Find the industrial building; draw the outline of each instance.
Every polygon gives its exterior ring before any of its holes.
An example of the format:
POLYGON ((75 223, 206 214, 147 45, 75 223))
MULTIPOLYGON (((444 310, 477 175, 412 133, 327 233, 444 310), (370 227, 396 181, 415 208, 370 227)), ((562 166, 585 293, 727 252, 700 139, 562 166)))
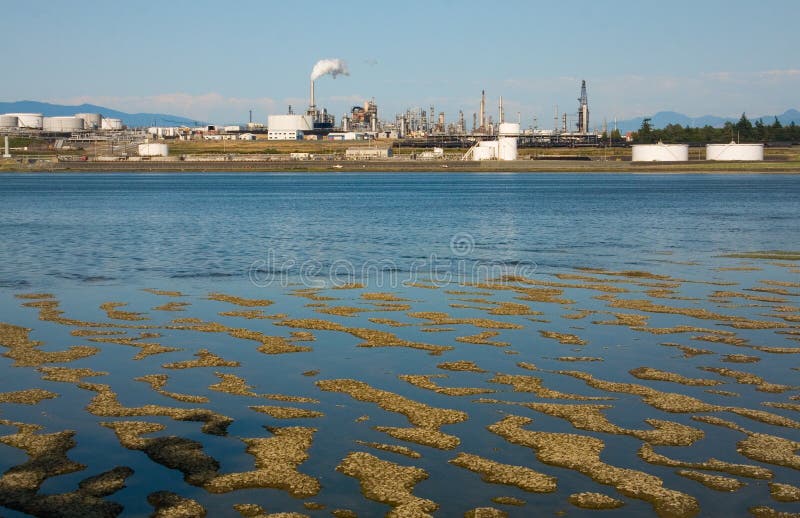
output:
POLYGON ((345 155, 347 159, 357 160, 370 159, 383 159, 392 157, 392 150, 389 148, 347 148, 345 155))
POLYGON ((303 140, 306 134, 311 135, 314 130, 314 118, 310 115, 297 115, 290 113, 286 115, 270 115, 268 118, 267 129, 268 140, 303 140))

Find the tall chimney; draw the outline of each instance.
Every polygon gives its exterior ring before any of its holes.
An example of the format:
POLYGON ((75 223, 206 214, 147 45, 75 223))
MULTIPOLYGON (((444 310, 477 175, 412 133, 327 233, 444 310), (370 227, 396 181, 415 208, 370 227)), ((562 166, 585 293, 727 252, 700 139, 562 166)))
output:
POLYGON ((313 116, 316 122, 316 117, 315 94, 315 87, 314 80, 311 80, 310 87, 310 97, 309 114, 313 116))
POLYGON ((485 128, 486 124, 485 115, 485 90, 482 90, 482 94, 481 98, 479 118, 480 128, 485 128))
POLYGON ((503 103, 502 96, 500 96, 499 101, 499 122, 500 124, 504 123, 504 116, 503 103))

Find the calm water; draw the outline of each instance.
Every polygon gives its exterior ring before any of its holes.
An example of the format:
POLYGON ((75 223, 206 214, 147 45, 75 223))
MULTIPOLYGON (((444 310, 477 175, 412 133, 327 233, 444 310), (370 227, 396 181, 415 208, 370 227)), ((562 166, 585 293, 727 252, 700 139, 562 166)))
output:
POLYGON ((404 271, 421 261, 429 262, 432 254, 446 263, 454 258, 449 244, 456 233, 470 235, 475 248, 463 257, 469 260, 536 263, 540 268, 588 266, 615 268, 642 266, 658 252, 673 252, 675 260, 698 259, 731 251, 784 249, 800 242, 800 180, 797 176, 609 175, 386 174, 378 175, 324 174, 170 175, 93 174, 87 175, 3 175, 0 184, 0 283, 6 287, 68 285, 77 281, 102 281, 130 285, 164 279, 233 277, 246 275, 254 261, 267 260, 268 251, 275 252, 275 266, 290 270, 313 260, 327 272, 334 261, 389 261, 404 271))
MULTIPOLYGON (((444 386, 494 389, 487 397, 508 402, 582 403, 542 397, 490 381, 495 373, 535 376, 549 389, 589 396, 611 397, 603 414, 614 424, 631 429, 651 429, 644 418, 673 421, 702 430, 706 437, 687 447, 655 447, 659 453, 683 460, 719 459, 769 467, 778 482, 797 484, 797 471, 743 457, 735 452, 741 433, 691 420, 693 413, 666 413, 642 402, 639 396, 602 390, 555 371, 578 370, 604 380, 634 383, 692 396, 712 404, 762 410, 797 420, 796 410, 763 406, 762 402, 795 403, 796 389, 770 393, 700 367, 745 370, 775 384, 800 385, 798 354, 775 354, 748 346, 798 347, 796 319, 800 302, 800 262, 721 257, 732 252, 800 249, 800 175, 360 174, 124 174, 0 175, 0 322, 27 328, 46 352, 81 345, 97 347, 99 353, 58 366, 89 368, 109 374, 86 381, 111 385, 125 407, 153 404, 179 408, 207 408, 235 419, 224 437, 201 433, 199 423, 177 421, 164 416, 97 416, 83 410, 95 394, 72 383, 45 381, 36 366, 16 367, 12 358, 0 357, 0 393, 40 387, 59 396, 34 405, 0 404, 0 418, 42 425, 44 434, 74 429, 76 445, 67 455, 88 469, 46 479, 39 494, 72 492, 81 480, 121 465, 134 469, 124 488, 105 499, 123 504, 125 516, 146 516, 152 511, 146 495, 165 489, 200 502, 212 516, 236 515, 232 504, 256 503, 270 512, 291 511, 325 517, 335 508, 349 508, 364 516, 383 515, 390 507, 362 497, 357 481, 334 470, 350 451, 364 451, 398 464, 422 467, 430 476, 412 491, 439 504, 438 516, 460 516, 470 508, 496 506, 514 516, 591 514, 567 503, 570 493, 599 491, 625 502, 616 515, 654 514, 650 503, 626 496, 575 471, 541 464, 531 449, 511 444, 485 428, 510 413, 534 418, 528 429, 589 435, 605 440, 604 461, 659 476, 667 487, 696 497, 704 515, 742 515, 754 504, 797 512, 796 506, 772 501, 765 481, 741 478, 748 485, 725 498, 670 468, 646 463, 635 454, 643 441, 630 436, 574 429, 568 421, 517 405, 476 403, 477 396, 449 396, 411 385, 397 376, 448 374, 431 380, 444 386), (297 470, 318 478, 323 488, 314 498, 297 499, 278 489, 245 489, 217 495, 186 483, 179 472, 152 461, 144 452, 126 449, 100 421, 153 421, 167 427, 153 436, 178 435, 198 442, 221 463, 220 474, 254 469, 241 438, 270 437, 264 426, 309 426, 317 429, 308 458, 297 470), (461 439, 456 450, 443 450, 393 439, 373 426, 409 426, 406 417, 341 393, 320 391, 315 381, 349 377, 435 407, 463 410, 470 420, 441 429, 461 439), (379 329, 409 341, 453 347, 439 357, 405 347, 357 348, 363 340, 345 332, 311 329, 317 341, 302 343, 312 351, 271 356, 255 351, 258 344, 221 333, 175 329, 173 318, 190 317, 282 337, 307 328, 278 326, 282 319, 322 319, 355 328, 379 329), (611 295, 777 324, 763 329, 734 329, 747 347, 696 339, 704 332, 655 334, 619 325, 600 325, 616 312, 646 314, 650 329, 684 325, 730 331, 729 322, 611 307, 606 292, 581 285, 574 275, 593 276, 624 289, 611 295), (51 293, 66 317, 92 322, 152 325, 157 336, 142 339, 181 349, 134 360, 138 348, 73 336, 77 327, 44 318, 19 295, 33 292, 51 293), (558 491, 545 495, 481 481, 479 475, 447 463, 461 451, 503 462, 523 465, 558 478, 558 491), (322 418, 278 419, 253 412, 248 406, 284 403, 209 390, 220 371, 246 379, 256 393, 279 393, 316 398, 319 404, 287 404, 324 412, 322 418), (558 288, 566 302, 553 303, 520 299, 520 291, 469 286, 501 273, 521 275, 558 288), (710 387, 637 379, 628 371, 644 366, 721 383, 710 388, 736 392, 735 397, 704 392, 710 387), (284 317, 251 319, 219 313, 255 309, 207 299, 211 291, 275 302, 263 312, 284 317), (164 364, 192 359, 203 348, 242 366, 170 370, 164 364), (166 391, 209 397, 209 403, 183 403, 158 393, 134 377, 167 373, 166 391), (456 340, 488 329, 469 322, 478 317, 514 325, 488 338, 506 344, 505 348, 456 340), (423 454, 418 460, 357 445, 354 439, 406 445, 423 454), (403 298, 410 308, 382 310, 360 295, 380 290, 403 298), (140 313, 147 321, 120 322, 99 307, 110 300, 129 304, 119 309, 140 313), (541 315, 486 313, 501 302, 525 303, 541 315), (433 327, 411 312, 444 312, 463 321, 433 327), (458 360, 473 361, 487 373, 445 371, 436 364, 458 360), (576 347, 542 336, 542 331, 577 335, 587 343, 576 347), (687 357, 664 342, 704 349, 709 354, 687 357), (292 290, 316 287, 329 301, 309 300, 292 290), (526 499, 524 508, 492 503, 497 495, 526 499), (326 305, 361 308, 351 316, 325 313, 326 305), (727 354, 753 355, 758 363, 731 364, 727 354), (186 296, 168 299, 142 289, 179 290, 186 296), (180 313, 157 308, 169 300, 189 303, 180 313), (565 363, 561 356, 591 356, 605 361, 565 363), (384 317, 410 325, 396 328, 369 320, 384 317), (629 270, 649 272, 653 278, 614 275, 629 270), (302 502, 326 504, 326 511, 308 511, 302 502), (343 291, 330 288, 354 281, 364 286, 343 291), (521 370, 517 362, 535 363, 540 372, 521 370), (653 288, 674 290, 665 296, 653 288)), ((798 429, 764 423, 723 410, 712 414, 754 431, 800 441, 798 429)), ((0 473, 26 461, 25 452, 0 443, 0 473)), ((23 515, 0 504, 1 516, 23 515)), ((0 436, 17 429, 0 424, 0 436)))

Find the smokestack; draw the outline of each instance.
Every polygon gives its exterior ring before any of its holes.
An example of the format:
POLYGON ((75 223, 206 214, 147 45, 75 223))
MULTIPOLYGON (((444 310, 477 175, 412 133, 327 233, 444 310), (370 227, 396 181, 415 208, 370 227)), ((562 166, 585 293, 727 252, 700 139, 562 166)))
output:
POLYGON ((502 96, 500 96, 499 101, 499 122, 500 124, 504 123, 504 116, 503 103, 502 96))
POLYGON ((8 136, 5 136, 4 141, 4 153, 3 158, 10 158, 11 156, 9 150, 9 140, 8 136))
POLYGON ((482 90, 482 93, 480 105, 479 120, 480 124, 480 128, 485 128, 486 124, 485 115, 485 90, 482 90))
POLYGON ((315 83, 313 79, 312 79, 310 83, 310 100, 309 111, 315 111, 315 83))

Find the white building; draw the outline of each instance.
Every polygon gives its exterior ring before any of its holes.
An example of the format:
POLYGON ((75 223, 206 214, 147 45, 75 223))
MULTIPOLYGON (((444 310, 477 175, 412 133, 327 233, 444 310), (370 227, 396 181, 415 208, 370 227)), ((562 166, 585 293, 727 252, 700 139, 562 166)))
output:
POLYGON ((313 120, 311 116, 305 115, 270 115, 268 118, 268 140, 303 140, 305 132, 309 132, 313 130, 313 120))
POLYGON ((345 155, 347 159, 352 159, 356 160, 361 159, 373 159, 388 158, 392 156, 392 152, 390 148, 348 148, 345 155))

